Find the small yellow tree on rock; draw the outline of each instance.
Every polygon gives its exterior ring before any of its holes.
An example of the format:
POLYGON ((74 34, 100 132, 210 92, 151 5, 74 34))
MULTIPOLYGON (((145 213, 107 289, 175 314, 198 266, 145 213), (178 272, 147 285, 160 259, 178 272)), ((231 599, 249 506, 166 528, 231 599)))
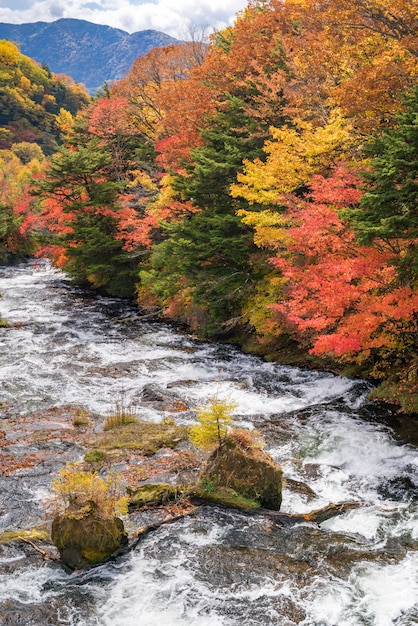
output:
POLYGON ((190 432, 190 439, 195 446, 204 450, 210 450, 217 445, 221 445, 225 440, 227 436, 228 429, 233 417, 233 411, 236 407, 235 403, 212 397, 208 403, 202 406, 197 409, 197 418, 199 423, 191 427, 190 432))
POLYGON ((127 512, 127 498, 123 494, 124 489, 117 477, 111 476, 106 479, 82 469, 76 462, 61 469, 58 477, 52 484, 57 511, 51 526, 51 539, 60 552, 62 562, 71 570, 84 568, 102 562, 128 543, 128 539, 122 520, 116 515, 127 512))

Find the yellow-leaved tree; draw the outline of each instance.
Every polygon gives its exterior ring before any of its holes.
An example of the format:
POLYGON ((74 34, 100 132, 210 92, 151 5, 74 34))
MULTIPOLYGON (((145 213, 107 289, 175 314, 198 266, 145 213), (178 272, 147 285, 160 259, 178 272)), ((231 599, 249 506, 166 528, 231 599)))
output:
POLYGON ((346 157, 352 142, 350 135, 350 126, 341 114, 339 110, 335 109, 330 114, 329 118, 325 124, 320 126, 315 126, 311 123, 298 119, 293 120, 294 128, 287 126, 270 129, 272 139, 267 141, 263 149, 267 156, 266 162, 256 158, 253 162, 244 161, 245 165, 244 172, 237 175, 238 183, 231 185, 231 196, 236 197, 243 197, 251 204, 271 205, 277 202, 279 194, 292 192, 300 186, 308 181, 312 175, 337 160, 346 157))
POLYGON ((191 427, 190 432, 190 439, 195 446, 204 450, 209 450, 213 448, 217 445, 221 445, 225 440, 227 435, 228 429, 233 417, 233 411, 236 407, 235 403, 212 397, 208 403, 202 406, 197 409, 197 418, 199 423, 191 427))
MULTIPOLYGON (((231 195, 236 198, 244 198, 250 204, 250 209, 242 209, 237 212, 243 223, 254 230, 254 243, 259 247, 272 252, 277 256, 287 255, 292 242, 290 231, 294 218, 281 206, 284 197, 300 188, 308 182, 313 174, 320 173, 332 164, 342 159, 350 160, 353 142, 350 125, 337 107, 328 112, 326 121, 322 124, 309 122, 297 117, 292 121, 293 125, 270 129, 271 139, 265 142, 264 151, 267 156, 265 160, 245 161, 244 171, 238 174, 236 183, 231 185, 231 195)), ((272 307, 283 298, 283 289, 286 282, 277 270, 271 268, 259 283, 253 297, 246 302, 243 311, 262 342, 274 341, 283 332, 283 320, 272 307)))

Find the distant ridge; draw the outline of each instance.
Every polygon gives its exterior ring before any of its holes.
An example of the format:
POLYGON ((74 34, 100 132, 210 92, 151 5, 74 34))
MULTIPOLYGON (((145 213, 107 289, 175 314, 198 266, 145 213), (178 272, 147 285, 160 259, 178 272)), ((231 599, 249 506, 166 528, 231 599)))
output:
POLYGON ((137 57, 144 55, 153 48, 179 43, 177 40, 159 31, 147 30, 130 34, 122 30, 108 26, 99 25, 83 20, 62 18, 52 23, 42 22, 19 24, 0 23, 0 39, 7 39, 19 44, 21 52, 41 63, 46 63, 52 72, 68 74, 77 82, 83 83, 92 94, 106 81, 118 80, 125 75, 137 57))

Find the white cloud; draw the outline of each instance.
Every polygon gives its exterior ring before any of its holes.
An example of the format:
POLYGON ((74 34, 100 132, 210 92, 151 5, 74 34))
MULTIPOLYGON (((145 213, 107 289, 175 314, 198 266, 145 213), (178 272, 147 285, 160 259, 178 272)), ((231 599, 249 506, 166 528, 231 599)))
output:
POLYGON ((0 22, 13 23, 27 23, 39 21, 53 21, 60 18, 74 18, 87 20, 95 23, 113 26, 132 33, 140 30, 151 29, 159 30, 175 37, 184 37, 191 23, 197 27, 204 27, 217 30, 233 23, 235 15, 247 5, 247 0, 178 0, 174 3, 170 0, 111 0, 0 0, 0 22))

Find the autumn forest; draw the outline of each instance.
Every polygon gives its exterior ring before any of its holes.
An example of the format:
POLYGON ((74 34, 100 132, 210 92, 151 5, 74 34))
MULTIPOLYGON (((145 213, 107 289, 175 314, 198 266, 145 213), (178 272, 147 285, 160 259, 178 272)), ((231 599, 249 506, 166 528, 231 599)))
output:
POLYGON ((232 27, 214 34, 208 43, 198 40, 156 49, 137 59, 127 75, 91 98, 79 85, 22 55, 13 42, 0 42, 0 258, 5 262, 28 256, 47 257, 76 281, 115 296, 134 299, 142 311, 184 324, 201 337, 240 343, 244 348, 283 363, 293 363, 369 377, 377 383, 373 397, 391 401, 409 413, 418 413, 418 162, 417 3, 410 0, 251 0, 232 27))

